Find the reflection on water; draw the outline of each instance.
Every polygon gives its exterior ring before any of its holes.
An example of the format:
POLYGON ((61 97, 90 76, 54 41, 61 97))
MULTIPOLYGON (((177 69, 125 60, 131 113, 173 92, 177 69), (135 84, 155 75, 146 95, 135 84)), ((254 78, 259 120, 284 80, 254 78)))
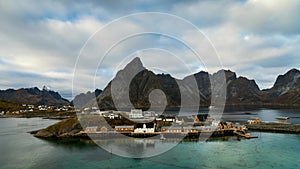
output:
POLYGON ((163 141, 159 139, 141 138, 116 138, 114 139, 94 140, 96 144, 100 145, 103 148, 109 152, 118 155, 125 157, 136 158, 141 158, 154 156, 162 153, 169 150, 178 144, 179 141, 175 142, 163 141))
MULTIPOLYGON (((300 124, 300 109, 260 109, 242 110, 238 110, 228 109, 227 111, 226 109, 222 115, 222 120, 227 121, 238 122, 242 123, 247 121, 248 120, 252 117, 258 117, 262 120, 265 121, 275 121, 277 116, 279 116, 290 117, 290 118, 289 122, 295 124, 300 124)), ((208 113, 208 109, 202 108, 199 111, 199 113, 208 113)), ((185 112, 185 115, 190 115, 194 114, 193 110, 189 111, 191 112, 185 112)), ((168 111, 167 114, 172 114, 172 111, 168 111)))
POLYGON ((252 117, 258 117, 263 121, 276 121, 276 117, 280 116, 289 117, 290 117, 289 122, 293 124, 300 124, 300 110, 298 109, 283 109, 279 110, 275 109, 257 109, 259 110, 241 111, 228 111, 224 113, 223 114, 222 119, 224 120, 238 122, 244 122, 251 118, 252 117))

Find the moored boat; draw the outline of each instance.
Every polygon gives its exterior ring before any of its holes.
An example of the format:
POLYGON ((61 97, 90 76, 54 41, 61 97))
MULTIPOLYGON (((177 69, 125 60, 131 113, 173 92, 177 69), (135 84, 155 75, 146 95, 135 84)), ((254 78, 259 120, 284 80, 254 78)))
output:
POLYGON ((290 117, 278 116, 277 115, 276 119, 281 120, 288 120, 289 118, 290 117))

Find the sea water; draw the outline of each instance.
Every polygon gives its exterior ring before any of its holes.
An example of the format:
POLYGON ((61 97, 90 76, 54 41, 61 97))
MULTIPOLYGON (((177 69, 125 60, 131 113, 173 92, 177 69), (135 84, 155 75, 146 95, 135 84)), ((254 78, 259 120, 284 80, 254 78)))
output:
MULTIPOLYGON (((180 143, 170 150, 160 155, 148 158, 139 158, 135 159, 118 156, 104 150, 94 144, 79 141, 75 142, 51 141, 36 138, 26 132, 46 127, 58 121, 55 120, 49 120, 38 118, 32 118, 28 119, 22 118, 10 118, 6 119, 0 119, 0 168, 91 168, 172 168, 268 168, 300 168, 300 134, 286 134, 258 132, 252 132, 251 135, 259 136, 259 138, 247 140, 234 137, 230 138, 213 139, 209 141, 203 142, 189 141, 180 143)), ((292 117, 298 117, 300 113, 291 111, 265 110, 259 110, 259 116, 267 118, 272 118, 278 115, 288 115, 292 117), (285 112, 284 114, 279 112, 285 112)), ((162 146, 169 143, 166 141, 158 141, 156 147, 162 146)), ((243 115, 239 119, 246 119, 243 115)))

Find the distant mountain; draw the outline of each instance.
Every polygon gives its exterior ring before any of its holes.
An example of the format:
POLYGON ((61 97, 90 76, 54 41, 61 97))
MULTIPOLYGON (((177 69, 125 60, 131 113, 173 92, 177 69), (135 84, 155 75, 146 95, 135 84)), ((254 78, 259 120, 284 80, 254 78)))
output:
MULTIPOLYGON (((279 75, 273 87, 265 90, 260 90, 256 82, 245 77, 237 77, 236 73, 229 70, 221 70, 213 74, 203 71, 187 76, 181 80, 175 78, 168 74, 155 74, 151 71, 145 68, 139 58, 135 58, 122 69, 116 75, 103 90, 97 89, 92 92, 82 93, 76 96, 72 102, 76 107, 98 106, 102 109, 131 108, 131 104, 136 108, 140 108, 147 109, 151 106, 161 105, 163 102, 162 98, 166 97, 166 103, 163 103, 169 108, 175 108, 179 106, 184 102, 186 106, 209 106, 212 100, 211 85, 211 80, 218 79, 216 78, 225 73, 227 90, 226 101, 226 106, 252 106, 259 107, 270 106, 274 107, 279 106, 300 106, 300 71, 296 69, 292 69, 283 75, 279 75), (195 78, 200 93, 195 93, 192 83, 195 78), (156 88, 164 92, 162 97, 161 93, 153 92, 156 88), (196 98, 200 98, 200 103, 196 102, 196 98), (185 95, 181 95, 180 91, 184 91, 185 95), (113 101, 113 96, 115 100, 113 101)), ((45 86, 41 91, 37 87, 33 88, 23 88, 16 90, 12 89, 4 90, 0 90, 0 99, 17 103, 57 105, 63 105, 70 104, 69 101, 61 97, 60 94, 45 86)), ((212 86, 214 88, 219 86, 212 86)))
POLYGON ((300 71, 296 69, 292 69, 283 75, 278 76, 274 85, 271 89, 264 90, 264 101, 269 104, 273 103, 289 105, 300 105, 300 71))
POLYGON ((211 75, 207 72, 202 71, 193 75, 187 77, 183 79, 183 81, 194 76, 197 82, 200 93, 203 94, 207 101, 208 102, 210 102, 211 98, 211 88, 210 79, 213 79, 220 74, 223 73, 225 74, 227 89, 227 93, 226 104, 229 105, 247 105, 251 104, 260 103, 261 105, 261 98, 262 94, 258 86, 254 80, 250 80, 244 77, 237 77, 235 72, 233 72, 229 70, 221 70, 211 75))
POLYGON ((53 91, 48 88, 44 86, 42 90, 36 87, 32 88, 23 88, 15 90, 15 89, 0 90, 0 99, 16 103, 36 104, 39 105, 56 105, 54 106, 63 105, 68 105, 71 103, 66 99, 62 98, 60 94, 57 92, 53 91))
POLYGON ((87 104, 90 100, 94 99, 99 96, 102 91, 103 90, 97 89, 96 90, 92 92, 88 91, 87 93, 82 93, 74 97, 73 102, 72 100, 71 104, 77 107, 81 107, 87 104))

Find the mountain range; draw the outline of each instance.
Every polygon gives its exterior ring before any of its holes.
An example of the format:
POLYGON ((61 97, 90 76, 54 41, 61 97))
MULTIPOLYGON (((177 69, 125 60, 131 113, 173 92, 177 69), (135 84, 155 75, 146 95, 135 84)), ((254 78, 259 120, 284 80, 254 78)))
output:
MULTIPOLYGON (((187 106, 195 106, 193 99, 199 94, 200 101, 198 105, 203 106, 209 106, 211 102, 211 88, 210 79, 216 79, 221 73, 225 74, 227 87, 226 106, 244 106, 267 107, 279 107, 300 106, 300 71, 296 69, 292 69, 283 75, 279 75, 273 87, 266 90, 260 90, 255 81, 244 77, 237 77, 236 73, 229 70, 221 70, 213 74, 203 71, 193 74, 182 79, 177 79, 168 74, 155 74, 151 71, 146 69, 139 58, 135 58, 121 70, 116 75, 114 79, 106 86, 101 94, 97 98, 97 103, 100 109, 113 109, 123 107, 130 107, 131 103, 136 108, 142 108, 146 109, 156 103, 149 103, 149 94, 155 89, 159 89, 163 91, 167 101, 166 106, 169 108, 180 106, 182 102, 178 83, 188 96, 184 100, 187 106), (194 93, 194 92, 189 85, 191 79, 195 79, 200 93, 194 93), (129 102, 125 99, 127 96, 129 90, 129 102), (132 76, 133 72, 140 72, 133 77, 132 76), (112 84, 116 84, 113 87, 113 93, 111 93, 112 84), (116 100, 111 100, 113 95, 116 100), (119 105, 114 105, 114 101, 119 105)), ((91 102, 85 106, 94 106, 91 102)))
POLYGON ((49 90, 45 85, 41 91, 38 87, 28 88, 23 88, 15 90, 15 89, 0 90, 0 99, 11 102, 18 103, 30 104, 41 105, 50 105, 57 106, 64 105, 68 105, 71 103, 66 99, 65 99, 57 92, 50 90, 49 90))
POLYGON ((300 71, 296 69, 292 69, 282 75, 278 76, 273 86, 269 89, 260 90, 255 81, 244 77, 237 77, 236 73, 229 70, 220 70, 213 74, 203 71, 187 76, 182 79, 177 79, 168 74, 156 74, 144 67, 139 57, 137 57, 127 64, 124 69, 118 71, 116 75, 103 90, 97 89, 92 92, 82 93, 78 95, 70 102, 62 97, 59 93, 51 90, 45 87, 41 90, 36 87, 32 88, 28 88, 0 90, 0 99, 7 101, 19 103, 55 105, 66 105, 73 104, 77 107, 97 106, 95 103, 102 109, 128 108, 132 105, 136 108, 148 109, 152 105, 160 105, 165 100, 160 100, 161 93, 157 92, 153 92, 155 88, 163 91, 166 100, 165 104, 167 108, 172 108, 180 106, 183 102, 188 106, 209 106, 212 98, 211 93, 211 79, 215 79, 223 73, 225 74, 227 91, 226 102, 226 106, 243 106, 266 107, 291 107, 300 106, 300 71), (191 79, 195 79, 200 93, 195 93, 191 84, 191 79), (185 95, 181 96, 180 90, 184 91, 185 95), (110 91, 113 86, 113 93, 110 91), (200 98, 200 101, 196 99, 194 98, 200 98), (114 102, 112 98, 115 98, 114 102))

